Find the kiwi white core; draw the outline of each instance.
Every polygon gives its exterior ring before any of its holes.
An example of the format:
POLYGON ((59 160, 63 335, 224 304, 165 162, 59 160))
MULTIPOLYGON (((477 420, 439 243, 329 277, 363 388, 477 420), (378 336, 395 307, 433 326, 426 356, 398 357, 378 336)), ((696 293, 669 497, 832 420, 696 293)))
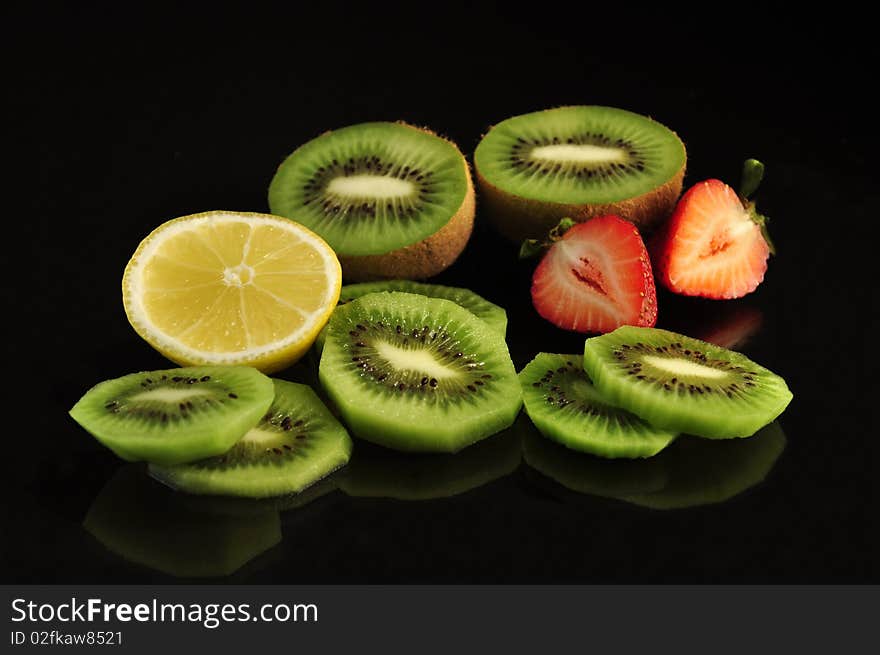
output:
POLYGON ((258 445, 273 443, 278 441, 278 433, 270 431, 263 430, 255 427, 249 430, 240 440, 240 442, 250 443, 258 445))
POLYGON ((410 350, 382 341, 377 341, 374 345, 377 352, 394 367, 399 370, 415 370, 423 373, 438 380, 454 377, 458 375, 456 371, 441 364, 428 352, 421 350, 410 350))
POLYGON ((357 198, 387 199, 402 198, 408 197, 414 194, 416 188, 412 182, 387 175, 377 175, 361 174, 363 175, 345 176, 334 178, 327 187, 328 192, 339 196, 357 198))
POLYGON ((590 163, 620 162, 627 160, 627 154, 625 150, 618 148, 598 146, 589 144, 557 144, 537 147, 531 150, 530 155, 533 159, 557 162, 590 163))
POLYGON ((204 389, 192 388, 182 389, 160 388, 156 388, 143 391, 130 397, 131 400, 139 401, 143 400, 152 401, 158 401, 168 403, 179 403, 196 397, 212 395, 212 392, 204 389))
POLYGON ((686 359, 680 358, 670 358, 647 355, 641 358, 644 362, 656 368, 677 376, 686 377, 684 376, 708 379, 718 379, 728 376, 728 373, 711 367, 696 363, 686 359))

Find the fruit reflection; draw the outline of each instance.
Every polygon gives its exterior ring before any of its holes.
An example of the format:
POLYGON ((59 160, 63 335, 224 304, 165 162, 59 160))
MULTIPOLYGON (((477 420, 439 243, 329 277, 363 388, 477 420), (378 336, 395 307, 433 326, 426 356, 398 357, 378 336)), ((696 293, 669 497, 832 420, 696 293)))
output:
POLYGON ((785 447, 786 439, 780 424, 774 421, 749 438, 718 441, 682 436, 653 458, 633 461, 607 460, 580 454, 552 443, 533 430, 524 435, 523 456, 528 466, 572 491, 619 500, 654 509, 676 509, 721 503, 759 484, 772 469, 785 447))
POLYGON ((732 350, 741 350, 748 346, 761 329, 764 318, 760 309, 736 300, 722 302, 693 298, 684 298, 670 294, 661 298, 664 310, 662 327, 732 350))
POLYGON ((127 465, 120 468, 94 500, 83 522, 83 527, 108 549, 124 559, 176 577, 217 577, 228 576, 259 555, 281 542, 282 535, 278 510, 269 504, 254 505, 247 511, 243 511, 244 503, 233 502, 229 511, 224 510, 222 499, 213 498, 209 506, 202 506, 197 502, 202 499, 175 492, 148 477, 142 466, 127 465))
POLYGON ((340 488, 349 496, 391 498, 401 500, 425 500, 454 496, 479 487, 513 472, 521 461, 520 445, 521 437, 516 425, 507 430, 467 448, 454 455, 432 454, 411 454, 388 450, 362 441, 357 442, 353 456, 347 467, 341 471, 340 488))

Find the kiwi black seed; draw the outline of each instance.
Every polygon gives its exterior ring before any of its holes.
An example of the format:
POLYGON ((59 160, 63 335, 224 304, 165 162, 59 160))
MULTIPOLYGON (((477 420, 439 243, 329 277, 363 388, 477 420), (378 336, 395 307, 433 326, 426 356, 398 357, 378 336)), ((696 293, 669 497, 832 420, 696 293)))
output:
POLYGON ((336 420, 309 386, 274 379, 275 395, 272 404, 261 420, 228 450, 220 455, 177 466, 150 465, 150 474, 173 488, 195 494, 222 495, 264 498, 299 492, 347 463, 353 447, 345 428, 336 420))
POLYGON ((504 338, 471 313, 452 301, 399 292, 371 293, 337 308, 331 318, 319 367, 319 380, 354 435, 395 450, 454 452, 510 426, 521 407, 521 392, 504 338))
POLYGON ((695 339, 660 329, 623 326, 608 334, 588 339, 585 344, 584 368, 596 387, 612 404, 630 411, 656 427, 712 438, 747 437, 775 419, 789 404, 793 396, 782 378, 739 353, 695 339))
POLYGON ((478 145, 474 157, 477 178, 488 215, 500 232, 513 239, 541 238, 565 216, 580 221, 613 213, 643 228, 650 228, 669 216, 681 191, 686 162, 685 147, 676 134, 658 122, 644 116, 620 109, 597 106, 571 106, 535 112, 510 118, 494 126, 478 145))
POLYGON ((375 122, 355 125, 324 133, 296 150, 281 164, 270 185, 269 203, 273 213, 290 218, 312 229, 328 242, 340 258, 345 278, 353 281, 396 278, 419 279, 430 277, 447 268, 461 253, 471 234, 475 209, 474 193, 468 166, 457 146, 429 131, 402 123, 375 122))
MULTIPOLYGON (((484 321, 504 337, 506 333, 507 323, 507 315, 504 309, 468 289, 434 284, 421 283, 408 280, 386 280, 388 281, 373 282, 345 285, 341 290, 338 304, 342 305, 369 293, 392 291, 411 293, 450 300, 460 305, 484 321)), ((315 346, 318 353, 322 349, 326 331, 326 326, 316 341, 315 346)))
POLYGON ((540 353, 519 374, 526 412, 539 431, 548 438, 572 449, 608 458, 641 458, 653 456, 676 438, 677 432, 653 427, 638 417, 611 404, 593 385, 583 371, 583 356, 540 353))
POLYGON ((226 577, 280 542, 282 538, 280 517, 277 510, 266 506, 255 512, 235 512, 203 511, 181 501, 180 495, 149 477, 141 465, 129 464, 120 468, 92 502, 83 523, 85 529, 109 550, 126 560, 175 577, 226 577))
POLYGON ((99 441, 125 460, 143 460, 164 464, 177 464, 223 453, 254 425, 267 410, 274 396, 272 380, 253 368, 233 366, 205 366, 136 373, 100 383, 87 392, 70 411, 70 415, 99 441))

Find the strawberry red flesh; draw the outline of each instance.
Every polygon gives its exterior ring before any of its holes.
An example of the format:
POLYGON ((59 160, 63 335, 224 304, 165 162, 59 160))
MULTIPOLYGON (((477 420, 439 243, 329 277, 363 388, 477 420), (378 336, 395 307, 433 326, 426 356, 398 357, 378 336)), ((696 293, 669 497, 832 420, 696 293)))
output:
POLYGON ((579 332, 609 332, 622 325, 654 326, 657 314, 655 287, 648 254, 638 231, 633 224, 615 216, 603 216, 574 226, 549 248, 534 273, 531 291, 533 305, 542 317, 562 328, 579 332))
POLYGON ((652 245, 656 273, 661 283, 672 291, 685 295, 720 299, 741 297, 753 291, 763 280, 770 250, 761 230, 760 218, 751 203, 744 204, 735 191, 721 181, 713 179, 698 183, 681 198, 668 224, 652 245))

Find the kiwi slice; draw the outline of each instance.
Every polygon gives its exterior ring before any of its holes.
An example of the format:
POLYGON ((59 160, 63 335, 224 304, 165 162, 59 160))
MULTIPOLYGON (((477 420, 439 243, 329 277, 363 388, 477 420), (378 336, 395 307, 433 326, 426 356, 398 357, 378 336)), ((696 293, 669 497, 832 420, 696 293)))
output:
POLYGON ((254 368, 233 366, 204 366, 135 373, 100 383, 87 392, 70 411, 71 416, 100 442, 128 461, 143 460, 166 465, 173 465, 220 454, 226 451, 249 429, 256 424, 272 402, 274 390, 271 380, 254 368))
POLYGON ((263 418, 226 452, 221 455, 177 466, 150 466, 152 476, 174 488, 194 494, 224 495, 262 498, 299 492, 344 465, 350 457, 352 443, 344 427, 336 420, 309 386, 274 379, 275 397, 263 418))
MULTIPOLYGON (((450 300, 462 306, 484 321, 503 336, 506 336, 507 320, 506 311, 501 307, 490 302, 472 291, 462 288, 416 282, 408 280, 386 280, 388 281, 372 282, 346 285, 342 287, 338 304, 345 304, 364 295, 386 291, 397 291, 422 295, 450 300)), ((326 331, 326 327, 319 335, 316 341, 316 348, 318 352, 322 349, 326 331)))
POLYGON ((341 477, 340 488, 351 497, 376 497, 410 501, 428 500, 455 496, 477 488, 511 473, 517 469, 521 460, 520 447, 520 435, 512 429, 508 429, 456 454, 401 453, 367 443, 360 447, 341 477))
POLYGON ((676 438, 677 432, 653 427, 638 417, 613 405, 593 385, 582 369, 583 356, 539 353, 519 374, 526 413, 541 433, 571 449, 609 458, 641 458, 653 456, 676 438))
POLYGON ((569 106, 526 114, 507 119, 491 128, 476 148, 474 160, 481 196, 489 210, 488 215, 502 233, 513 239, 542 238, 565 216, 581 221, 601 215, 614 214, 647 228, 669 216, 681 191, 686 162, 685 147, 676 134, 663 125, 647 117, 620 109, 597 106, 569 106))
POLYGON ((279 512, 267 507, 258 512, 218 511, 205 512, 181 502, 178 494, 149 478, 140 465, 125 465, 118 471, 94 500, 84 520, 83 527, 108 549, 124 559, 176 577, 221 577, 230 575, 256 557, 279 543, 282 538, 279 512))
POLYGON ((507 325, 507 315, 504 309, 468 289, 434 284, 421 283, 408 280, 388 280, 379 282, 354 284, 343 286, 340 295, 339 304, 344 304, 369 293, 388 291, 397 291, 450 300, 460 305, 484 321, 501 335, 505 337, 507 325))
POLYGON ((784 450, 786 443, 785 434, 777 420, 757 432, 752 438, 726 441, 710 441, 693 437, 683 438, 659 456, 668 473, 669 480, 663 489, 648 493, 644 492, 621 494, 619 499, 638 505, 655 509, 678 509, 725 502, 762 482, 773 468, 784 450))
POLYGON ((740 353, 662 329, 623 326, 610 333, 585 340, 584 368, 596 387, 610 403, 630 411, 656 427, 712 438, 748 437, 775 419, 791 401, 792 395, 783 379, 740 353))
POLYGON ((461 253, 472 231, 475 207, 474 193, 467 164, 460 150, 452 143, 427 130, 401 123, 374 122, 355 125, 325 133, 297 149, 280 165, 269 187, 269 203, 273 213, 293 219, 313 230, 328 242, 340 258, 344 276, 351 280, 430 277, 447 268, 461 253))
POLYGON ((331 318, 319 367, 319 380, 355 436, 395 450, 455 452, 512 424, 521 406, 521 391, 504 338, 485 323, 453 301, 400 292, 372 293, 337 308, 331 318))

